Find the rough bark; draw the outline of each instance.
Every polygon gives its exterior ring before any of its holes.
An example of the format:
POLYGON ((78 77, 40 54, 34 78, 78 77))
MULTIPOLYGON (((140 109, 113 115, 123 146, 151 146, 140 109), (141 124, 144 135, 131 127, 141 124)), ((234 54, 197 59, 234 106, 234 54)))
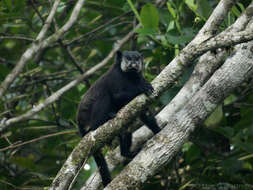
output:
POLYGON ((205 120, 219 104, 222 101, 237 87, 241 85, 244 80, 252 76, 253 72, 253 55, 252 57, 253 41, 247 43, 241 44, 236 47, 236 51, 232 57, 228 58, 222 67, 216 71, 213 75, 207 82, 181 110, 173 116, 164 129, 150 140, 147 143, 143 149, 105 189, 106 190, 111 190, 122 189, 120 190, 136 189, 146 182, 148 178, 152 176, 162 167, 171 160, 176 153, 182 146, 196 126, 205 120))
POLYGON ((152 83, 154 88, 154 93, 149 97, 142 95, 136 98, 132 101, 123 109, 119 112, 115 118, 109 121, 100 127, 95 131, 88 134, 82 139, 78 145, 73 151, 59 172, 54 181, 50 189, 66 189, 74 177, 77 173, 84 160, 95 152, 97 149, 102 147, 106 143, 111 141, 113 137, 117 135, 121 132, 125 130, 124 127, 128 125, 150 101, 156 98, 160 94, 167 88, 171 86, 178 77, 182 74, 184 66, 188 65, 198 56, 202 54, 211 49, 229 46, 246 40, 251 40, 253 37, 251 30, 245 30, 245 31, 236 33, 222 34, 208 40, 204 43, 187 46, 158 76, 152 83))
MULTIPOLYGON (((179 110, 184 106, 200 88, 217 68, 222 64, 226 56, 226 51, 220 51, 216 54, 208 52, 202 56, 198 61, 192 75, 189 80, 184 86, 173 100, 158 114, 156 118, 160 127, 164 126, 170 118, 171 115, 179 110)), ((216 32, 220 24, 226 16, 233 3, 232 1, 227 2, 221 1, 215 9, 205 25, 199 33, 200 39, 207 39, 216 32), (204 35, 208 35, 205 38, 204 35)), ((234 24, 224 31, 238 32, 244 30, 250 19, 253 13, 252 9, 253 3, 251 3, 243 14, 237 20, 234 24)), ((146 141, 153 135, 151 131, 144 126, 139 129, 133 133, 133 150, 137 149, 138 145, 142 144, 146 141)), ((125 160, 121 155, 120 157, 119 146, 108 154, 107 152, 106 160, 111 171, 125 160)), ((98 189, 101 185, 101 178, 97 171, 91 175, 82 188, 82 190, 91 189, 98 189)))

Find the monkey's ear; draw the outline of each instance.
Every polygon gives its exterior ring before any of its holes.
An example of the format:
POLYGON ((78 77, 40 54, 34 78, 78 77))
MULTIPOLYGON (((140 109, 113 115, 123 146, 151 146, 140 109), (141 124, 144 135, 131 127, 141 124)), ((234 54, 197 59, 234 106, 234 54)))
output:
POLYGON ((122 58, 122 52, 118 50, 116 53, 116 57, 118 58, 122 58))
POLYGON ((121 51, 117 51, 116 53, 115 62, 118 64, 120 64, 122 59, 122 52, 121 51))

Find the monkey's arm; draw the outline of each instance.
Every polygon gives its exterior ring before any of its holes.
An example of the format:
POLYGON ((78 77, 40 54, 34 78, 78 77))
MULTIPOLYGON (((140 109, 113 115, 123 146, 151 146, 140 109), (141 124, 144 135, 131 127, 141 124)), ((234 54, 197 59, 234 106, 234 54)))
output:
POLYGON ((136 86, 133 88, 125 90, 122 90, 118 92, 114 92, 113 95, 113 99, 118 102, 122 102, 122 103, 126 104, 137 96, 141 94, 141 93, 145 93, 146 95, 150 95, 154 90, 151 84, 143 79, 140 84, 136 86))
POLYGON ((158 125, 156 120, 154 116, 151 111, 148 108, 140 114, 140 118, 143 123, 155 134, 159 132, 160 132, 161 129, 160 128, 158 125))
POLYGON ((104 186, 104 187, 108 184, 109 184, 111 180, 111 176, 105 159, 102 153, 102 150, 97 150, 99 151, 95 152, 93 156, 94 158, 100 173, 101 179, 102 177, 102 182, 104 186))
POLYGON ((148 95, 152 94, 154 90, 151 84, 152 83, 150 83, 143 78, 142 79, 140 86, 139 84, 140 87, 139 88, 141 89, 142 93, 146 93, 144 94, 148 95))

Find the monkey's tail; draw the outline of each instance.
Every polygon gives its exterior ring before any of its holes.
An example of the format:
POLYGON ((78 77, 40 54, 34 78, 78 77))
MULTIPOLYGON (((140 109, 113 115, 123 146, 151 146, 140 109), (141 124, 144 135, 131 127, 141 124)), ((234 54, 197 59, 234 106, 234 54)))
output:
POLYGON ((102 179, 102 182, 104 187, 111 182, 111 178, 109 170, 107 164, 103 155, 101 151, 102 150, 98 150, 93 156, 97 165, 97 166, 99 169, 100 174, 102 179))

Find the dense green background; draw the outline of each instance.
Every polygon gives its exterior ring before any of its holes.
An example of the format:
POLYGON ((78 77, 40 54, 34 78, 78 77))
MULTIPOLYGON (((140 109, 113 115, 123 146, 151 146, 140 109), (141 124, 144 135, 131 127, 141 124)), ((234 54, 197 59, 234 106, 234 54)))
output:
MULTIPOLYGON (((0 118, 11 118, 26 112, 72 80, 79 76, 80 72, 74 64, 66 48, 70 49, 75 59, 83 71, 87 71, 106 57, 115 44, 119 40, 132 30, 136 22, 141 21, 144 27, 138 30, 138 34, 121 49, 136 49, 142 52, 145 58, 145 76, 150 82, 196 34, 203 25, 218 2, 217 0, 170 0, 161 7, 156 9, 153 1, 145 0, 132 1, 116 0, 87 0, 77 22, 58 43, 53 44, 27 64, 21 75, 17 78, 0 103, 0 118)), ((231 184, 233 189, 253 189, 253 162, 253 93, 252 84, 245 83, 223 102, 207 122, 198 128, 173 161, 145 185, 145 189, 211 189, 215 186, 219 189, 229 189, 227 185, 231 184)), ((85 81, 66 93, 56 102, 37 114, 35 118, 14 125, 0 136, 0 189, 41 189, 49 185, 68 156, 80 139, 76 125, 75 117, 78 104, 81 97, 92 83, 110 67, 112 62, 95 73, 85 81), (27 144, 13 148, 2 150, 10 145, 34 140, 27 144)), ((0 5, 0 79, 1 82, 13 68, 23 53, 37 36, 47 17, 51 6, 49 1, 39 0, 1 0, 0 5)), ((153 106, 155 110, 159 110, 171 100, 191 74, 192 68, 188 68, 178 83, 161 96, 153 106)), ((68 20, 75 1, 71 0, 62 0, 57 10, 56 22, 59 28, 68 20)), ((233 23, 250 2, 250 0, 243 0, 231 9, 226 19, 220 28, 221 31, 228 26, 233 23)), ((96 167, 92 158, 89 162, 92 168, 88 171, 82 171, 75 184, 74 188, 79 189, 85 180, 96 167)), ((50 28, 49 35, 55 32, 55 24, 50 28)))

